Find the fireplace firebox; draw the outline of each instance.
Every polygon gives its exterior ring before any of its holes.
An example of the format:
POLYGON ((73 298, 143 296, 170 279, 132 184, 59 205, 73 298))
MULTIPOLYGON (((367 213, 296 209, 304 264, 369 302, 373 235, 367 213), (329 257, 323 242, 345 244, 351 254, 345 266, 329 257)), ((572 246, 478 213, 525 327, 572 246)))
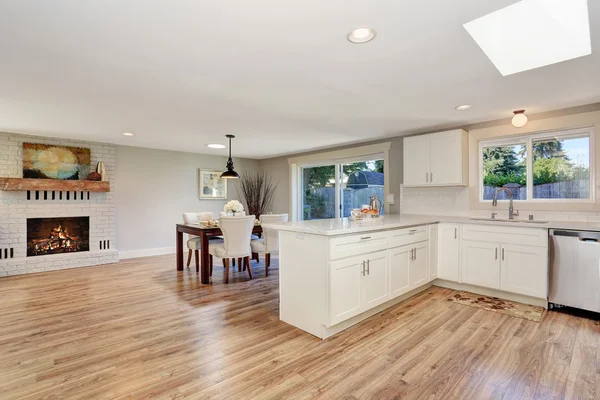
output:
POLYGON ((38 256, 42 255, 89 251, 89 217, 69 217, 47 218, 31 218, 27 219, 27 256, 38 256))

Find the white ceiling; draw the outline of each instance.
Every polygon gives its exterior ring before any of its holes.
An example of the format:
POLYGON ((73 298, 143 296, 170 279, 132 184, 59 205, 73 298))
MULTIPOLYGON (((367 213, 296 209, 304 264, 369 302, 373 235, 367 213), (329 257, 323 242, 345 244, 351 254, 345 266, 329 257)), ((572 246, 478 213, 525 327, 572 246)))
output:
POLYGON ((503 78, 464 28, 462 24, 516 2, 512 0, 367 0, 221 0, 217 1, 183 0, 21 0, 0 2, 0 130, 212 154, 226 154, 226 150, 207 150, 205 143, 225 143, 224 134, 235 134, 233 150, 236 157, 263 158, 390 136, 509 117, 514 109, 525 108, 530 113, 600 102, 600 1, 589 1, 592 55, 503 78), (356 26, 370 26, 378 32, 377 38, 368 44, 354 45, 346 41, 345 34, 356 26), (459 104, 474 104, 474 108, 463 113, 453 110, 459 104), (135 132, 135 138, 122 137, 121 132, 135 132))

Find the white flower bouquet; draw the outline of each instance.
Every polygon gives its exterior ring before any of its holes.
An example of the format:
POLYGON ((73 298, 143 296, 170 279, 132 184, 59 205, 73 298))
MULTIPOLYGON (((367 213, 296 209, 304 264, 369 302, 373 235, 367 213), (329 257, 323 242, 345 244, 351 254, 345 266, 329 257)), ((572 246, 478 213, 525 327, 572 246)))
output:
POLYGON ((232 200, 227 203, 226 203, 224 207, 224 211, 229 212, 238 213, 242 213, 244 210, 242 203, 237 200, 232 200))

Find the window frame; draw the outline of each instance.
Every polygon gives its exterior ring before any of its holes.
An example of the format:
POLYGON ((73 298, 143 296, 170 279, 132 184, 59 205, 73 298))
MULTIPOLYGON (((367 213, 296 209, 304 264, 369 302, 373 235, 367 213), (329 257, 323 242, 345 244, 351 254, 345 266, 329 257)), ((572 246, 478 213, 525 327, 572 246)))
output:
MULTIPOLYGON (((585 127, 573 129, 548 131, 505 137, 498 139, 480 140, 478 148, 478 180, 477 184, 478 196, 478 200, 480 204, 491 204, 492 200, 485 200, 483 180, 484 175, 483 160, 483 149, 489 147, 493 147, 525 144, 527 149, 526 172, 527 200, 513 200, 521 204, 530 204, 575 203, 586 204, 595 202, 595 145, 594 141, 595 137, 593 127, 585 127), (546 139, 554 139, 563 140, 570 139, 583 138, 585 137, 589 138, 589 169, 590 191, 590 198, 584 199, 533 199, 533 142, 546 139)), ((510 200, 497 200, 502 203, 508 202, 510 200)))

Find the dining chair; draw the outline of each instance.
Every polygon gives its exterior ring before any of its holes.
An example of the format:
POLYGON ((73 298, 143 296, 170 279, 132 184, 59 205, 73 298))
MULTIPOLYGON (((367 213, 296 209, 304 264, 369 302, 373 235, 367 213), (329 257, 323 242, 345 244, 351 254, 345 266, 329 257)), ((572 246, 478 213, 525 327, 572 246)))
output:
POLYGON ((271 259, 271 254, 279 251, 279 233, 277 230, 264 227, 270 223, 280 223, 287 222, 289 218, 288 214, 274 214, 261 215, 260 220, 261 224, 263 227, 262 239, 252 240, 250 244, 252 252, 258 254, 265 254, 265 271, 267 277, 271 259))
MULTIPOLYGON (((189 267, 191 261, 192 253, 193 251, 195 253, 196 271, 199 272, 199 252, 201 248, 201 238, 197 236, 192 235, 188 235, 187 245, 188 249, 188 253, 187 266, 189 267)), ((199 213, 183 213, 183 217, 184 223, 189 224, 198 224, 203 221, 209 221, 213 219, 213 212, 201 212, 199 213)))
POLYGON ((210 273, 212 276, 213 264, 213 256, 222 259, 225 267, 225 283, 228 283, 229 277, 229 259, 243 259, 244 265, 247 268, 250 279, 252 279, 252 273, 249 260, 250 260, 251 251, 250 244, 252 232, 254 225, 255 218, 253 215, 244 217, 221 217, 218 222, 224 238, 224 243, 209 244, 209 253, 211 256, 209 260, 210 273))

